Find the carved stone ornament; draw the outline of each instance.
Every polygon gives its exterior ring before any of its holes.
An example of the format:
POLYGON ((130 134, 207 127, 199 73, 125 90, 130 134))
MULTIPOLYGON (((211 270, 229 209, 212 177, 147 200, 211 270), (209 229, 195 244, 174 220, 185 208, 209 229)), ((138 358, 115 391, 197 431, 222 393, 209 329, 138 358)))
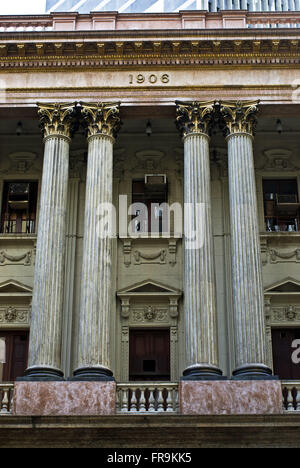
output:
POLYGON ((22 265, 29 266, 31 265, 32 251, 28 251, 23 254, 15 256, 7 254, 5 251, 0 251, 0 266, 8 264, 18 263, 23 261, 22 265))
POLYGON ((148 321, 152 321, 154 320, 156 316, 156 312, 153 308, 152 306, 149 306, 145 308, 144 314, 144 318, 148 321))
POLYGON ((254 133, 257 121, 256 116, 258 112, 258 107, 259 101, 239 101, 235 102, 229 101, 222 101, 220 104, 220 124, 226 136, 238 133, 247 133, 253 135, 254 133))
POLYGON ((192 102, 184 102, 176 101, 176 125, 183 138, 190 134, 199 133, 209 134, 214 119, 215 111, 214 101, 200 102, 196 101, 192 102))
POLYGON ((75 119, 76 111, 76 103, 37 103, 39 108, 38 112, 40 119, 42 129, 45 137, 55 135, 59 135, 64 136, 70 138, 72 134, 75 129, 76 123, 75 119))
POLYGON ((103 135, 115 138, 121 126, 121 122, 119 114, 120 103, 85 103, 81 103, 81 111, 85 124, 87 128, 89 137, 97 135, 103 135))
POLYGON ((10 306, 5 313, 5 319, 7 322, 11 322, 16 320, 17 316, 17 312, 16 309, 10 306))
POLYGON ((0 326, 4 327, 9 325, 18 324, 21 326, 29 325, 30 319, 30 309, 27 307, 16 308, 12 306, 7 306, 9 307, 3 307, 5 308, 0 307, 0 326))

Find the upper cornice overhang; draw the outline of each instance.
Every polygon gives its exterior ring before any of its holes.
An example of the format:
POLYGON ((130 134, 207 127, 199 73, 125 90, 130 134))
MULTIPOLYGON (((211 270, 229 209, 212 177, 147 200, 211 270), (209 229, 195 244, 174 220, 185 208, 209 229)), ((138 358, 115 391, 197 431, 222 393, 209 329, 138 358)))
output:
POLYGON ((30 70, 35 69, 40 71, 61 68, 117 67, 156 66, 225 66, 232 65, 269 66, 300 66, 300 28, 248 28, 249 24, 257 25, 300 23, 300 12, 264 13, 251 13, 244 11, 231 11, 215 13, 187 12, 156 14, 119 14, 115 12, 107 12, 84 15, 69 13, 24 17, 16 16, 0 17, 0 27, 10 31, 0 32, 0 69, 11 70, 19 69, 30 70), (12 28, 26 29, 30 24, 34 31, 11 31, 12 28), (38 32, 38 28, 51 29, 38 32))

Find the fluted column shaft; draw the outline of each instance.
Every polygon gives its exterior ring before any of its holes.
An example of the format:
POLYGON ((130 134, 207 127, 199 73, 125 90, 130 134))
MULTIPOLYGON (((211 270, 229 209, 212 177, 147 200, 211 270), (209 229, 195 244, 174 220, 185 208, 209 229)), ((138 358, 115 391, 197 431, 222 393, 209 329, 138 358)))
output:
MULTIPOLYGON (((110 122, 108 113, 111 107, 95 105, 85 105, 83 109, 84 114, 88 121, 90 135, 88 139, 88 162, 86 186, 85 219, 83 258, 82 263, 82 274, 77 361, 73 380, 113 380, 111 368, 109 342, 112 296, 112 237, 108 231, 106 236, 99 228, 99 218, 100 212, 104 214, 101 207, 112 206, 113 198, 113 128, 106 132, 107 117, 110 122), (97 131, 93 133, 93 125, 96 126, 97 131)), ((113 117, 118 113, 118 109, 113 106, 113 117)))
MULTIPOLYGON (((236 125, 231 130, 227 138, 228 144, 228 159, 229 181, 231 228, 232 263, 234 334, 235 338, 235 355, 236 367, 233 374, 236 378, 268 378, 272 372, 267 366, 267 357, 264 312, 264 299, 257 205, 255 176, 253 152, 253 139, 252 132, 254 124, 254 115, 257 107, 248 103, 244 107, 239 104, 239 118, 235 112, 231 120, 236 125)), ((232 108, 236 112, 236 107, 232 108)))
POLYGON ((42 178, 40 208, 33 293, 29 351, 29 366, 25 374, 27 380, 58 380, 62 378, 63 374, 61 370, 61 354, 63 303, 64 261, 65 249, 66 215, 69 163, 69 146, 70 142, 69 133, 73 110, 72 106, 56 104, 40 108, 39 113, 44 126, 45 140, 43 174, 42 178))
POLYGON ((113 143, 110 137, 104 135, 90 136, 88 151, 87 189, 86 195, 84 242, 82 272, 80 318, 78 358, 77 363, 78 369, 96 367, 107 370, 110 374, 109 339, 109 328, 111 305, 111 295, 112 273, 111 269, 112 241, 111 237, 100 238, 97 228, 97 211, 102 203, 112 203, 112 177, 113 143))
POLYGON ((217 379, 221 378, 222 373, 218 367, 218 350, 215 273, 211 205, 211 185, 208 129, 213 117, 213 108, 212 103, 177 103, 178 126, 182 130, 184 143, 184 201, 185 213, 184 220, 184 306, 185 328, 186 360, 187 366, 183 373, 183 379, 197 380, 206 379, 217 379))

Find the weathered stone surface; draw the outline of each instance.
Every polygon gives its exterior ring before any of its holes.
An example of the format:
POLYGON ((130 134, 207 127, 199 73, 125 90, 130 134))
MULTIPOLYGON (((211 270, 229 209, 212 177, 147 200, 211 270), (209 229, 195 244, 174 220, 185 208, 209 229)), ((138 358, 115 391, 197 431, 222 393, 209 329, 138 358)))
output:
POLYGON ((279 381, 268 381, 259 380, 255 381, 217 381, 211 382, 207 381, 197 382, 188 382, 184 381, 180 383, 179 392, 180 412, 185 415, 224 415, 247 414, 280 414, 283 412, 282 405, 282 396, 281 385, 279 381))
POLYGON ((115 414, 116 392, 116 386, 115 382, 17 382, 15 385, 14 402, 14 415, 23 416, 83 416, 110 415, 115 414))

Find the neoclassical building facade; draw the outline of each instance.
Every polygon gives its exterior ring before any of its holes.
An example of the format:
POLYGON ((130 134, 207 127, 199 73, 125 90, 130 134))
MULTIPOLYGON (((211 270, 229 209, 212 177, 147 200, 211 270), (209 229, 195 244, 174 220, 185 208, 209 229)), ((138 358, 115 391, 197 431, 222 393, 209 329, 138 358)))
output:
POLYGON ((0 362, 0 445, 14 446, 16 427, 25 447, 33 444, 34 417, 40 417, 41 446, 86 445, 76 432, 80 423, 96 446, 116 446, 118 440, 129 446, 179 446, 298 445, 292 429, 299 426, 300 393, 300 208, 299 29, 300 17, 297 11, 249 12, 242 10, 222 10, 218 12, 186 11, 175 13, 119 14, 114 12, 58 13, 28 17, 0 17, 0 362), (258 441, 251 431, 252 425, 265 431, 258 441), (234 432, 238 420, 241 428, 239 438, 234 432), (166 427, 166 435, 161 441, 160 428, 166 427), (220 423, 214 433, 209 435, 216 421, 220 423), (141 433, 128 441, 139 426, 141 433), (200 420, 202 429, 194 432, 200 420))

